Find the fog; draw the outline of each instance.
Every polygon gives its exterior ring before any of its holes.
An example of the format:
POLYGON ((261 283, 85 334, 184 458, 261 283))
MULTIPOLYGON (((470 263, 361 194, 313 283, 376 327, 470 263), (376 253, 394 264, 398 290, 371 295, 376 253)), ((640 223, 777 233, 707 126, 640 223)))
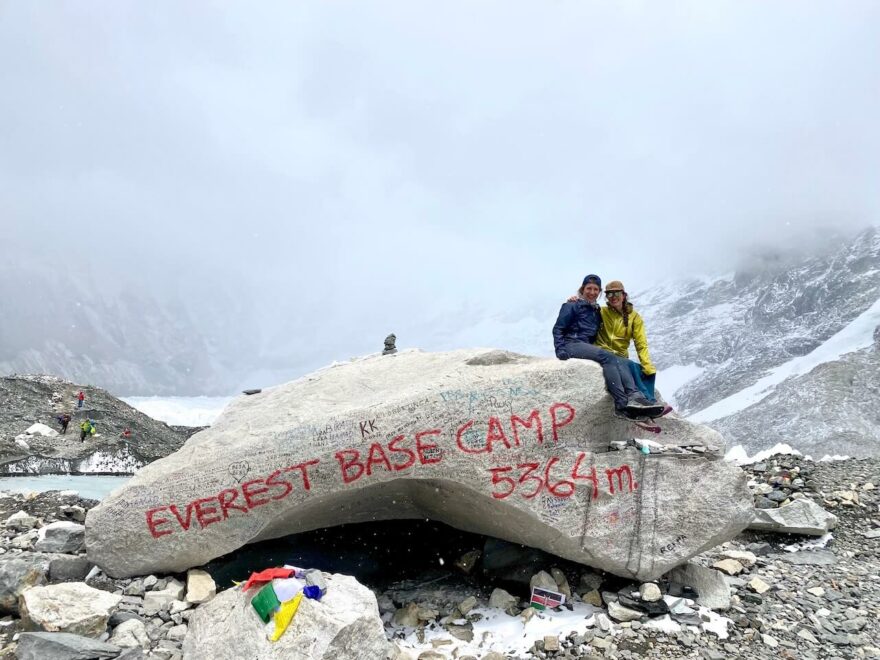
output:
POLYGON ((482 314, 552 314, 588 271, 623 280, 632 291, 672 277, 731 269, 757 251, 822 242, 879 221, 877 188, 880 158, 880 6, 875 2, 693 2, 274 3, 8 2, 0 4, 0 232, 6 259, 42 263, 69 278, 86 277, 110 291, 124 282, 162 296, 183 290, 197 307, 215 291, 232 290, 253 302, 255 321, 282 352, 321 346, 321 359, 378 349, 386 331, 403 328, 412 333, 403 344, 442 344, 430 331, 432 318, 454 327, 482 314))

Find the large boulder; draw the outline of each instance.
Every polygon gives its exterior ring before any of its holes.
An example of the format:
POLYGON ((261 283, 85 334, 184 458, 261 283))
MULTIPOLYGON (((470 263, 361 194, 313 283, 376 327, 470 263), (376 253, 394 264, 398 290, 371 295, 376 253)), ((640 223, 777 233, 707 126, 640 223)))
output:
POLYGON ((581 360, 560 361, 489 350, 465 350, 448 353, 406 352, 351 361, 233 402, 212 427, 193 436, 180 451, 143 468, 128 484, 88 512, 86 523, 87 557, 114 577, 186 570, 252 542, 329 526, 386 519, 431 518, 461 529, 528 545, 629 578, 652 580, 698 553, 738 534, 751 520, 752 503, 743 471, 717 459, 724 445, 713 430, 677 418, 663 419, 662 443, 704 452, 646 455, 636 450, 608 451, 642 430, 614 416, 598 364, 581 360))
POLYGON ((90 587, 84 583, 63 583, 51 585, 32 587, 23 591, 19 599, 19 608, 24 625, 28 629, 50 632, 64 632, 96 638, 106 631, 108 620, 121 600, 120 596, 90 587))
POLYGON ((303 598, 289 627, 277 642, 268 641, 265 626, 250 604, 251 599, 259 590, 255 588, 246 593, 239 588, 226 590, 193 611, 183 646, 184 660, 238 660, 245 658, 300 660, 331 660, 356 657, 362 660, 385 660, 389 648, 374 593, 350 576, 335 574, 324 574, 328 591, 319 602, 303 598))

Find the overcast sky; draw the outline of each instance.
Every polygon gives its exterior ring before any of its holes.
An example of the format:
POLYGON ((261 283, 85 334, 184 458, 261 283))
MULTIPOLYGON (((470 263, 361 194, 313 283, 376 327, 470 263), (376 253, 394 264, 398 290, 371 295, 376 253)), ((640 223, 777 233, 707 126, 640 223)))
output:
POLYGON ((110 287, 120 273, 161 290, 181 279, 243 282, 260 300, 331 325, 379 315, 384 323, 465 304, 500 308, 546 298, 552 311, 588 271, 625 281, 631 291, 671 276, 727 268, 754 246, 812 241, 827 227, 853 228, 880 223, 880 2, 860 2, 657 2, 272 2, 40 2, 0 0, 0 233, 5 251, 35 256, 64 249, 59 266, 72 272, 90 260, 110 287))

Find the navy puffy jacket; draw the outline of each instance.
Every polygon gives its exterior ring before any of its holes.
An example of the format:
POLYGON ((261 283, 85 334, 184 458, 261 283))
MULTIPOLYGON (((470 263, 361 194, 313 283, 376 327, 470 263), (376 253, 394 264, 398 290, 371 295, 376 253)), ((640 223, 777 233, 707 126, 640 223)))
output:
POLYGON ((567 302, 562 305, 556 322, 553 328, 554 345, 557 357, 561 357, 560 350, 564 351, 566 341, 578 341, 593 344, 595 340, 601 325, 601 316, 599 306, 581 299, 574 302, 567 302))

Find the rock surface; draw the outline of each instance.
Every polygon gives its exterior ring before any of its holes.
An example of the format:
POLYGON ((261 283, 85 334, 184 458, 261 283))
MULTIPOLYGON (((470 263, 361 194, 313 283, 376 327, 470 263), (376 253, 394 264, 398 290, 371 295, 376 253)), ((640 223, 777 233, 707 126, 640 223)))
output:
POLYGON ((749 525, 749 529, 786 533, 822 536, 836 526, 838 517, 829 513, 813 501, 807 498, 803 498, 794 501, 787 505, 776 509, 755 509, 754 519, 749 525))
POLYGON ((183 642, 183 660, 238 660, 245 658, 300 660, 337 660, 356 657, 363 660, 384 660, 389 649, 374 593, 350 576, 330 574, 326 576, 328 590, 320 601, 303 599, 288 629, 276 643, 267 639, 264 625, 250 604, 250 600, 257 590, 253 589, 246 595, 238 587, 222 592, 209 602, 198 607, 190 618, 188 634, 183 642))
POLYGON ((13 613, 18 611, 18 599, 23 591, 33 586, 44 584, 47 580, 50 567, 50 558, 45 555, 27 552, 23 552, 19 554, 0 558, 0 613, 13 613))
POLYGON ((186 433, 151 418, 101 389, 72 383, 55 377, 37 375, 33 376, 10 376, 0 378, 0 474, 42 473, 130 473, 141 466, 178 449, 186 439, 186 433), (66 434, 47 437, 40 434, 28 435, 25 446, 14 441, 37 421, 58 429, 56 416, 65 412, 70 413, 72 418, 66 434), (96 421, 98 433, 80 442, 79 425, 87 417, 96 421), (86 394, 85 405, 81 410, 76 407, 75 396, 80 389, 86 394), (132 431, 131 440, 122 440, 119 436, 125 427, 132 431))
MULTIPOLYGON (((395 518, 432 518, 462 529, 522 543, 626 577, 651 580, 699 552, 736 535, 751 519, 751 502, 744 473, 728 464, 696 453, 646 455, 632 449, 607 451, 612 442, 625 441, 633 426, 613 416, 598 365, 582 360, 559 361, 488 350, 467 350, 448 353, 405 352, 362 359, 328 368, 288 384, 235 400, 212 427, 192 437, 182 450, 141 470, 129 484, 89 512, 86 523, 88 557, 113 577, 188 569, 251 542, 332 525, 395 518)), ((707 428, 672 417, 663 421, 666 445, 695 446, 714 455, 722 448, 719 435, 707 428)))
POLYGON ((58 521, 49 524, 40 529, 39 538, 35 545, 35 549, 39 552, 58 553, 76 553, 83 549, 84 545, 85 527, 81 524, 65 521, 58 521))
POLYGON ((21 635, 17 647, 15 657, 19 660, 95 660, 116 658, 122 649, 117 646, 79 635, 69 633, 49 632, 28 632, 21 635))
POLYGON ((19 610, 26 625, 31 628, 48 632, 65 632, 92 637, 97 637, 105 632, 109 618, 121 600, 120 596, 90 587, 84 583, 63 583, 59 584, 32 587, 23 591, 19 599, 19 610))

